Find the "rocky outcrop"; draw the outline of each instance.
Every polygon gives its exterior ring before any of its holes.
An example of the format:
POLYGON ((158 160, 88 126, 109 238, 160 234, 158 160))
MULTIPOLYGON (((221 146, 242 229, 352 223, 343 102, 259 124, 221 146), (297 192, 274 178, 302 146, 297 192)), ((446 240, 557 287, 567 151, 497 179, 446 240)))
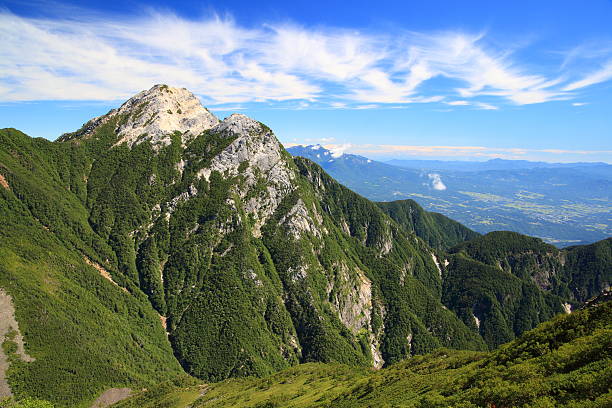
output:
MULTIPOLYGON (((25 350, 23 338, 19 329, 19 326, 15 318, 15 310, 11 296, 7 294, 4 290, 0 288, 0 346, 6 341, 14 342, 16 346, 16 354, 18 358, 25 362, 31 362, 35 360, 27 354, 25 350)), ((12 396, 11 390, 6 379, 6 373, 9 366, 9 356, 5 355, 4 349, 0 348, 0 398, 12 396)))
POLYGON ((131 396, 133 391, 129 388, 111 388, 102 393, 94 402, 91 406, 91 408, 105 408, 110 406, 131 396))
POLYGON ((235 177, 239 175, 243 178, 242 183, 237 186, 236 192, 244 201, 244 209, 254 218, 253 235, 257 237, 261 235, 260 229, 275 211, 282 200, 286 195, 295 189, 293 182, 296 176, 282 155, 282 147, 270 129, 258 122, 241 114, 233 114, 210 130, 227 138, 235 138, 226 148, 213 158, 210 164, 198 172, 197 176, 208 181, 212 172, 216 171, 225 177, 235 177))
POLYGON ((384 363, 380 349, 380 339, 382 330, 375 334, 372 325, 372 318, 374 303, 372 297, 372 282, 360 268, 349 268, 345 263, 335 264, 336 273, 326 287, 327 295, 330 299, 333 308, 336 312, 340 321, 347 328, 356 336, 364 336, 370 347, 374 368, 381 368, 384 363))
POLYGON ((10 190, 10 187, 7 181, 3 175, 1 173, 0 176, 0 186, 1 186, 7 190, 10 190))
MULTIPOLYGON (((321 232, 317 225, 318 224, 322 224, 322 219, 320 217, 314 217, 317 221, 316 223, 311 216, 304 202, 300 198, 298 201, 286 215, 282 217, 279 223, 280 225, 285 224, 288 228, 289 232, 293 237, 295 239, 299 239, 305 231, 319 238, 321 237, 321 232)), ((318 215, 315 209, 314 213, 318 215)))
POLYGON ((180 133, 182 144, 186 145, 192 140, 206 130, 210 129, 219 123, 219 119, 201 105, 199 99, 185 88, 176 88, 165 85, 155 85, 150 89, 139 93, 124 103, 120 108, 112 110, 107 114, 93 119, 86 123, 81 130, 72 134, 63 135, 59 140, 64 141, 76 138, 86 138, 111 119, 117 118, 117 123, 115 131, 118 137, 115 146, 125 144, 131 147, 148 140, 156 150, 171 143, 171 136, 176 132, 180 133))
POLYGON ((332 294, 332 303, 337 312, 342 323, 355 334, 358 334, 361 329, 369 329, 371 317, 372 301, 371 282, 362 271, 357 268, 351 272, 348 267, 343 263, 336 266, 337 272, 335 277, 328 289, 328 295, 332 294))

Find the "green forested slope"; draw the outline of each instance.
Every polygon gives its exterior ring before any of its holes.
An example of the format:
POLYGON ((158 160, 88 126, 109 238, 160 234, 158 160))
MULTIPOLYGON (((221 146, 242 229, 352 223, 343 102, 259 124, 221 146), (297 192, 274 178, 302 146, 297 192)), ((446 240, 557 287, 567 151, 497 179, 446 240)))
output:
POLYGON ((500 231, 491 233, 460 244, 450 250, 449 263, 445 269, 443 302, 469 325, 476 327, 489 346, 494 347, 511 340, 516 336, 559 313, 565 308, 575 307, 608 287, 612 276, 611 239, 588 245, 560 250, 538 239, 507 231, 500 231))
MULTIPOLYGON (((8 188, 0 187, 0 286, 12 297, 20 330, 25 337, 27 353, 36 360, 26 363, 12 356, 8 376, 13 393, 18 397, 31 396, 55 402, 61 406, 87 406, 102 390, 117 386, 145 386, 176 375, 181 372, 157 315, 151 308, 146 298, 135 285, 126 281, 127 292, 102 277, 98 271, 84 261, 84 257, 99 262, 112 255, 111 251, 89 228, 86 212, 76 195, 65 193, 69 185, 56 170, 51 142, 34 140, 14 130, 1 130, 0 135, 0 173, 8 184, 8 188)), ((11 341, 5 341, 5 350, 11 350, 11 341)))
POLYGON ((433 248, 440 249, 448 249, 462 242, 477 238, 479 234, 439 213, 427 212, 417 203, 413 200, 399 200, 401 201, 383 202, 376 203, 378 206, 397 222, 409 231, 413 231, 433 248))
POLYGON ((605 289, 609 290, 612 279, 612 237, 604 240, 588 245, 565 248, 565 264, 563 268, 563 275, 568 288, 571 292, 571 296, 579 302, 583 302, 596 295, 605 289))
POLYGON ((229 380, 215 384, 198 384, 190 380, 178 380, 157 386, 117 405, 122 408, 137 407, 308 407, 441 407, 609 407, 612 400, 609 381, 612 370, 612 302, 566 315, 561 315, 541 325, 495 351, 484 353, 440 349, 431 354, 414 357, 378 371, 369 370, 334 364, 307 364, 286 370, 266 378, 229 380))

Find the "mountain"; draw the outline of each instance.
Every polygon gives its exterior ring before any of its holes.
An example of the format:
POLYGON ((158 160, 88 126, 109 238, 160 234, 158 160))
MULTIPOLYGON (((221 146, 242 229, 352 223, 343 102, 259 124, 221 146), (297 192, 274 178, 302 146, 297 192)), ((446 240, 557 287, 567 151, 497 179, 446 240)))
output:
POLYGON ((291 159, 268 127, 243 115, 233 115, 220 122, 186 90, 158 85, 133 97, 117 109, 52 142, 29 137, 13 129, 1 130, 2 224, 0 285, 14 303, 19 328, 33 362, 11 364, 6 376, 14 394, 50 400, 61 406, 85 405, 106 388, 145 386, 183 370, 208 382, 236 376, 265 375, 301 362, 317 361, 380 366, 442 346, 473 349, 486 348, 482 339, 442 305, 440 273, 435 256, 427 244, 395 223, 379 207, 338 184, 311 161, 291 159))
POLYGON ((393 161, 382 163, 351 154, 336 155, 318 145, 292 147, 287 150, 294 155, 306 157, 320 164, 329 174, 348 187, 370 199, 380 201, 390 201, 406 198, 414 199, 427 210, 441 213, 480 233, 485 233, 497 230, 511 230, 541 238, 547 242, 560 246, 590 243, 612 236, 610 213, 612 182, 612 166, 604 163, 575 163, 563 164, 494 159, 486 162, 449 162, 429 160, 393 161))
POLYGON ((118 408, 166 406, 174 408, 195 407, 353 407, 396 406, 421 408, 472 407, 609 407, 610 397, 609 383, 612 303, 608 302, 570 314, 559 316, 492 352, 482 353, 441 349, 425 356, 413 358, 375 372, 336 364, 307 364, 292 368, 263 379, 247 379, 204 385, 187 379, 161 384, 118 404, 118 408))
POLYGON ((538 239, 511 232, 500 231, 487 234, 452 248, 445 268, 443 298, 445 305, 458 314, 465 323, 474 325, 490 347, 496 347, 512 339, 516 336, 561 312, 559 299, 567 299, 563 305, 566 311, 576 307, 588 299, 608 289, 612 275, 612 238, 594 244, 561 250, 538 239), (587 263, 580 265, 575 262, 578 258, 587 263))
POLYGON ((523 160, 508 160, 497 158, 484 161, 453 161, 431 160, 406 160, 394 159, 384 162, 394 166, 413 169, 432 170, 449 170, 467 172, 505 170, 520 170, 542 168, 579 168, 586 171, 603 172, 610 176, 612 170, 612 166, 602 162, 553 163, 547 162, 539 162, 523 160))
MULTIPOLYGON (((530 283, 532 278, 487 265, 469 246, 447 254, 443 249, 475 234, 444 217, 423 213, 411 202, 379 206, 340 184, 310 159, 291 157, 266 125, 238 113, 219 121, 186 89, 157 85, 54 142, 32 138, 14 129, 0 129, 0 303, 9 319, 2 319, 0 336, 5 339, 0 357, 0 389, 20 398, 38 398, 62 406, 88 406, 105 391, 114 394, 146 388, 185 373, 211 383, 231 377, 266 376, 302 363, 317 362, 380 368, 441 347, 466 350, 485 350, 561 312, 573 293, 590 293, 610 281, 606 246, 572 249, 571 263, 578 269, 566 279, 565 293, 530 283), (464 296, 454 297, 467 286, 448 285, 451 280, 479 281, 479 270, 486 270, 486 289, 476 291, 498 303, 466 303, 464 296), (518 327, 520 305, 543 307, 518 327), (483 317, 479 329, 472 316, 483 317), (587 267, 593 280, 581 273, 587 267)), ((530 243, 537 250, 542 241, 530 243)))
POLYGON ((462 242, 477 238, 480 235, 459 223, 439 213, 427 212, 418 204, 413 200, 399 200, 390 202, 380 202, 376 204, 388 215, 408 231, 412 231, 432 247, 438 249, 447 249, 456 245, 462 242))
POLYGON ((470 257, 475 260, 488 265, 495 266, 516 276, 532 279, 541 290, 548 290, 581 303, 604 291, 609 290, 609 283, 612 277, 612 237, 589 245, 570 247, 560 250, 535 238, 511 232, 500 231, 487 234, 470 241, 462 243, 451 249, 450 253, 459 253, 470 257))

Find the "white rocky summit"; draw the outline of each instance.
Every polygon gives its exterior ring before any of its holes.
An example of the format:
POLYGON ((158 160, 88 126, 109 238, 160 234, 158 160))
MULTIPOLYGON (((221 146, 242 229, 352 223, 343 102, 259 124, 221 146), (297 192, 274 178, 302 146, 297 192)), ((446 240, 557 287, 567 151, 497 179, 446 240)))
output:
MULTIPOLYGON (((145 141, 150 141, 154 148, 156 150, 171 143, 171 135, 177 131, 181 133, 182 144, 186 145, 204 131, 210 129, 220 123, 219 119, 201 105, 200 100, 193 94, 185 88, 176 88, 158 84, 148 90, 140 92, 125 102, 120 108, 112 110, 106 115, 93 119, 86 124, 80 135, 86 137, 113 117, 120 116, 116 130, 118 137, 115 146, 126 143, 130 147, 145 141)), ((64 136, 70 138, 70 134, 64 136)))
POLYGON ((213 127, 219 123, 219 119, 202 106, 198 98, 185 88, 175 88, 164 85, 155 85, 150 89, 139 93, 127 101, 117 110, 117 114, 129 114, 127 121, 118 127, 117 132, 120 138, 116 144, 127 143, 130 147, 142 140, 149 140, 154 146, 170 144, 170 135, 176 131, 181 132, 183 144, 196 137, 204 131, 213 127))

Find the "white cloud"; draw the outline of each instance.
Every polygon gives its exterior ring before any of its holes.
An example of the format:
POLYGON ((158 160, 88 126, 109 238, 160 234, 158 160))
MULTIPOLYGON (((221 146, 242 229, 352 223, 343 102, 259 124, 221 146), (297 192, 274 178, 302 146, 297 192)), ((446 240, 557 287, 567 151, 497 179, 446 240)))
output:
POLYGON ((469 102, 465 100, 454 100, 456 101, 452 101, 444 102, 448 105, 455 106, 465 106, 470 105, 470 102, 469 102))
POLYGON ((447 189, 446 185, 443 183, 440 175, 436 173, 430 173, 432 174, 428 174, 428 177, 431 181, 431 187, 436 190, 442 191, 447 189))
POLYGON ((366 105, 358 105, 353 108, 357 110, 374 109, 379 108, 380 106, 376 104, 368 104, 366 105))
POLYGON ((573 105, 572 106, 578 107, 588 105, 588 103, 586 102, 575 102, 571 104, 573 105))
POLYGON ((612 60, 608 60, 607 63, 598 70, 587 75, 583 78, 577 81, 571 83, 564 87, 564 91, 572 91, 589 86, 599 83, 607 81, 612 79, 612 60))
POLYGON ((346 151, 352 147, 352 145, 347 143, 348 144, 334 145, 326 146, 327 149, 331 152, 331 156, 335 158, 338 158, 342 156, 346 151))
POLYGON ((500 109, 496 106, 486 103, 479 102, 475 102, 474 104, 478 109, 487 110, 497 110, 500 109))
POLYGON ((378 107, 382 104, 397 104, 443 102, 451 106, 472 105, 481 109, 498 109, 496 105, 477 100, 482 95, 520 105, 570 98, 572 91, 612 78, 612 62, 608 62, 602 69, 572 82, 559 72, 549 75, 531 72, 519 62, 507 48, 488 45, 484 34, 472 35, 458 32, 420 33, 393 32, 376 34, 330 28, 309 29, 285 23, 246 28, 238 25, 230 18, 212 17, 191 21, 167 12, 122 19, 98 16, 73 8, 66 19, 25 18, 0 10, 0 101, 51 100, 121 100, 156 83, 184 86, 203 97, 204 103, 214 105, 280 101, 299 109, 323 105, 333 108, 362 109, 378 107), (424 91, 424 84, 437 78, 450 78, 462 85, 436 94, 424 91))

